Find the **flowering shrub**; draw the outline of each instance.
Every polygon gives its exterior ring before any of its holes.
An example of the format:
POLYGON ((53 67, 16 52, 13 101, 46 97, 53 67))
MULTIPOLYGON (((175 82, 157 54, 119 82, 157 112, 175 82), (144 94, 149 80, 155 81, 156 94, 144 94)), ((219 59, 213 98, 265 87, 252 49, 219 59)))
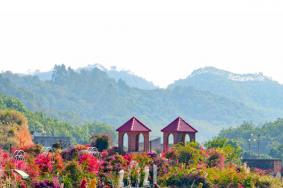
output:
POLYGON ((64 185, 66 188, 79 187, 81 179, 82 179, 83 173, 83 172, 78 162, 74 161, 72 161, 67 163, 65 168, 62 173, 63 177, 63 181, 64 185))
POLYGON ((207 152, 209 156, 208 155, 207 162, 207 166, 211 168, 212 167, 224 168, 225 157, 224 156, 222 153, 214 149, 209 149, 211 150, 207 150, 209 151, 207 152))
POLYGON ((190 169, 186 168, 185 165, 179 165, 181 166, 169 168, 171 169, 170 170, 166 175, 161 178, 160 179, 160 183, 165 186, 176 187, 197 187, 199 186, 205 188, 209 187, 209 184, 206 178, 206 174, 202 171, 198 171, 198 170, 194 168, 190 169))
POLYGON ((98 159, 93 156, 94 155, 87 153, 83 153, 85 154, 80 155, 79 159, 79 163, 81 164, 83 170, 87 171, 91 173, 97 174, 99 169, 99 163, 98 159))
POLYGON ((181 145, 177 145, 169 152, 170 154, 165 156, 169 158, 169 160, 171 160, 176 161, 180 163, 185 163, 183 164, 195 166, 204 160, 204 158, 200 149, 199 145, 198 145, 195 143, 190 143, 184 146, 180 144, 181 145))
POLYGON ((20 149, 29 154, 29 155, 36 156, 42 152, 43 147, 40 145, 32 145, 28 146, 20 148, 20 149))
POLYGON ((36 156, 35 163, 39 166, 41 173, 49 173, 51 172, 53 168, 52 163, 52 158, 51 153, 43 153, 36 156))
POLYGON ((34 188, 41 188, 45 187, 50 188, 60 188, 60 184, 58 179, 59 178, 55 177, 51 180, 45 180, 34 182, 33 185, 34 188))
POLYGON ((84 188, 97 186, 98 188, 119 187, 119 174, 124 174, 123 181, 125 186, 142 186, 149 168, 149 177, 148 181, 153 185, 153 165, 157 165, 157 172, 158 182, 161 187, 240 187, 283 187, 282 182, 268 175, 268 172, 258 169, 254 169, 250 170, 246 165, 240 165, 236 163, 232 163, 230 159, 227 159, 225 154, 221 148, 217 148, 205 149, 195 143, 191 143, 184 146, 177 145, 170 149, 168 153, 157 154, 152 152, 148 153, 133 153, 122 155, 118 154, 113 148, 100 153, 99 157, 95 157, 86 150, 87 146, 79 145, 63 151, 59 150, 50 152, 39 153, 39 147, 37 146, 23 148, 25 152, 24 160, 16 160, 7 152, 0 150, 0 187, 11 187, 12 185, 16 187, 52 187, 59 188, 63 183, 65 188, 70 188, 77 187, 84 188), (21 169, 29 175, 29 180, 25 180, 13 169, 21 169))

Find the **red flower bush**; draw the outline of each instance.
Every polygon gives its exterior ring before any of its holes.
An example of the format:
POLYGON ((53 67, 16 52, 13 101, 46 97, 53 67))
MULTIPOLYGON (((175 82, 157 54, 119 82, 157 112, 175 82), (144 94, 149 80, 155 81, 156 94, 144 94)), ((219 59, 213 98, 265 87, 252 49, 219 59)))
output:
POLYGON ((81 154, 79 158, 79 163, 82 165, 83 169, 87 170, 89 172, 97 174, 99 169, 99 163, 98 159, 91 154, 87 153, 83 153, 85 154, 81 154))
POLYGON ((208 167, 213 167, 224 168, 225 158, 223 154, 218 151, 214 149, 210 149, 209 151, 208 149, 208 153, 209 155, 207 159, 207 163, 208 167))
POLYGON ((54 165, 53 165, 55 170, 58 172, 62 171, 64 167, 64 162, 62 157, 60 153, 56 152, 53 156, 54 161, 54 165))
POLYGON ((44 153, 37 155, 37 156, 35 160, 35 162, 39 167, 42 173, 43 172, 51 172, 53 168, 52 163, 52 157, 51 153, 44 153))

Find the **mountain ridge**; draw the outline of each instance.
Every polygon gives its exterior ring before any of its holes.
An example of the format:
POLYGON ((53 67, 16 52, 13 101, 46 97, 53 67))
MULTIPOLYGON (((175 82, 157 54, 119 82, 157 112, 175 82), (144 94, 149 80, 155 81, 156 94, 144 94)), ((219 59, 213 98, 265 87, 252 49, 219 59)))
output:
MULTIPOLYGON (((181 116, 193 124, 193 126, 200 130, 201 137, 208 138, 217 134, 221 129, 240 124, 244 121, 251 121, 258 123, 275 119, 283 116, 281 105, 283 106, 283 98, 273 102, 277 96, 272 98, 271 104, 266 100, 262 100, 267 104, 262 104, 257 101, 257 97, 264 97, 253 90, 258 88, 258 84, 274 84, 274 86, 267 85, 270 87, 274 87, 278 89, 277 95, 281 94, 282 86, 272 82, 253 81, 243 82, 239 82, 210 74, 197 74, 197 76, 189 77, 180 84, 176 84, 165 89, 160 89, 146 90, 129 86, 126 82, 121 79, 117 80, 110 77, 107 73, 98 68, 91 68, 78 70, 65 67, 64 65, 57 65, 52 72, 52 76, 51 80, 41 80, 36 76, 30 75, 26 76, 14 74, 10 72, 0 73, 0 93, 16 97, 23 101, 26 106, 33 111, 41 111, 60 119, 74 123, 78 123, 90 121, 98 121, 113 125, 115 127, 119 126, 129 118, 134 115, 138 117, 147 124, 152 125, 153 133, 160 135, 160 129, 177 116, 181 116), (250 84, 256 84, 252 88, 250 84)), ((266 92, 266 95, 273 95, 273 92, 266 92)), ((264 87, 261 91, 265 91, 264 87)))

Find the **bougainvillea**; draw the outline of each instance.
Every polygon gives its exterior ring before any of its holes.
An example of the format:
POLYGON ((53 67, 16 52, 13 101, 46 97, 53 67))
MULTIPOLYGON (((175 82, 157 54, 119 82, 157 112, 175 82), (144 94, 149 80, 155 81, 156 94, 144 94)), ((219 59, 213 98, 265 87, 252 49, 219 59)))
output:
POLYGON ((97 174, 99 169, 99 163, 98 159, 91 154, 87 153, 83 153, 85 154, 81 154, 79 158, 79 162, 84 170, 88 170, 87 171, 92 173, 97 174))
POLYGON ((52 163, 52 154, 48 152, 47 153, 43 153, 36 156, 35 162, 39 167, 41 172, 44 173, 51 172, 53 168, 52 163))
POLYGON ((222 153, 214 149, 209 149, 207 153, 208 153, 207 162, 208 167, 213 167, 224 168, 225 157, 224 156, 222 153))
POLYGON ((86 151, 87 146, 76 146, 70 149, 63 151, 59 150, 50 152, 39 153, 38 146, 31 147, 35 149, 25 148, 24 160, 16 160, 12 155, 7 152, 0 150, 0 180, 0 187, 8 187, 12 185, 19 187, 59 187, 63 183, 65 188, 82 187, 80 188, 93 187, 114 187, 119 185, 119 174, 124 174, 123 182, 125 186, 142 186, 145 175, 145 169, 149 169, 149 182, 153 185, 153 165, 157 165, 157 174, 158 182, 161 187, 171 186, 196 187, 270 187, 283 187, 282 182, 279 180, 270 176, 270 172, 257 169, 250 170, 247 166, 231 162, 223 153, 222 148, 210 149, 205 149, 196 144, 188 144, 184 146, 177 145, 170 149, 168 153, 164 153, 160 155, 152 152, 148 153, 134 153, 121 155, 113 149, 102 151, 98 157, 94 157, 91 152, 86 151), (18 169, 26 172, 29 176, 29 180, 25 180, 13 169, 18 169), (67 153, 72 155, 66 158, 62 157, 67 153), (75 153, 74 158, 69 158, 75 153))

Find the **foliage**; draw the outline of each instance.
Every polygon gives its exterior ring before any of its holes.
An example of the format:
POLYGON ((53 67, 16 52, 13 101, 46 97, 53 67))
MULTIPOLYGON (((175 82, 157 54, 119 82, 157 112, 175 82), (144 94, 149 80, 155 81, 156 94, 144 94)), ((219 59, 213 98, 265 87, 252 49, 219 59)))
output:
POLYGON ((51 172, 53 168, 52 159, 52 154, 48 153, 42 153, 36 156, 35 163, 39 166, 41 173, 49 173, 51 172))
POLYGON ((168 173, 160 179, 160 183, 163 185, 173 187, 195 187, 193 188, 201 187, 205 188, 209 187, 209 182, 207 182, 205 173, 194 168, 189 169, 184 167, 185 166, 179 166, 177 167, 172 167, 168 173))
POLYGON ((283 144, 279 144, 281 145, 276 146, 273 148, 271 148, 269 155, 275 158, 283 159, 283 144))
POLYGON ((68 160, 63 158, 66 153, 61 150, 36 154, 33 149, 25 148, 25 160, 15 160, 6 152, 0 149, 0 166, 3 170, 0 177, 0 185, 8 186, 12 184, 16 187, 59 187, 63 183, 65 188, 79 187, 83 188, 90 187, 118 187, 119 173, 122 169, 125 172, 123 180, 126 186, 142 186, 145 175, 144 166, 150 167, 149 180, 153 184, 152 164, 157 165, 158 169, 157 176, 160 187, 192 187, 196 188, 203 187, 272 187, 282 187, 283 185, 281 181, 271 176, 266 172, 261 170, 249 171, 246 166, 239 165, 229 162, 224 163, 220 160, 223 154, 215 148, 207 150, 195 143, 193 143, 185 146, 179 145, 172 148, 177 154, 178 159, 181 153, 185 151, 189 153, 196 152, 198 156, 191 155, 190 160, 178 160, 174 164, 170 162, 170 159, 151 153, 135 153, 123 155, 106 150, 101 153, 100 158, 96 158, 90 153, 85 153, 87 146, 83 145, 74 146, 73 151, 77 151, 77 157, 68 160), (27 172, 30 176, 30 180, 24 180, 16 173, 11 169, 19 169, 27 172), (196 159, 197 163, 191 161, 196 159))
POLYGON ((98 159, 93 156, 93 155, 88 153, 84 153, 79 156, 79 162, 82 168, 82 170, 87 171, 91 173, 97 174, 99 169, 99 164, 98 159))
POLYGON ((96 147, 100 152, 109 148, 110 142, 109 144, 110 140, 110 137, 107 135, 97 135, 96 137, 95 135, 94 142, 92 145, 96 147))
POLYGON ((241 163, 241 158, 240 158, 242 154, 242 150, 239 144, 236 142, 223 137, 217 137, 215 138, 214 138, 205 143, 205 147, 208 149, 213 149, 211 148, 217 149, 222 151, 226 158, 226 161, 236 163, 238 164, 241 163))
POLYGON ((189 142, 191 143, 184 145, 186 146, 181 145, 177 145, 175 146, 176 148, 177 158, 178 162, 183 163, 187 165, 195 166, 200 163, 200 162, 204 160, 203 155, 202 157, 200 147, 197 143, 193 142, 189 142))
POLYGON ((225 157, 224 149, 229 142, 225 139, 216 138, 206 144, 209 149, 204 149, 196 144, 194 143, 188 146, 178 145, 171 149, 170 153, 172 154, 173 152, 177 155, 166 155, 167 157, 171 157, 179 159, 178 163, 174 163, 174 165, 169 165, 169 167, 159 180, 159 183, 164 186, 177 187, 256 187, 282 187, 283 185, 281 181, 268 175, 268 173, 264 171, 256 171, 250 172, 247 167, 237 163, 234 163, 225 157), (192 165, 195 163, 191 162, 192 158, 192 151, 199 151, 197 155, 199 157, 193 157, 197 161, 197 165, 192 165), (188 153, 190 157, 185 157, 182 154, 184 151, 188 153), (184 159, 180 160, 180 156, 184 157, 184 159))
POLYGON ((220 137, 225 137, 231 140, 233 140, 240 144, 242 149, 244 153, 244 157, 250 157, 250 153, 253 157, 257 157, 258 153, 258 148, 260 153, 260 157, 265 158, 279 158, 283 159, 283 150, 281 145, 283 141, 283 135, 278 133, 280 133, 283 131, 283 119, 278 119, 275 121, 266 123, 261 126, 256 126, 250 123, 245 123, 240 126, 235 128, 231 128, 221 131, 220 137))
POLYGON ((78 162, 74 161, 72 161, 68 163, 63 171, 63 180, 65 187, 70 188, 75 187, 79 187, 81 178, 82 178, 83 174, 82 170, 78 162))
POLYGON ((210 168, 214 167, 223 168, 224 168, 224 164, 225 160, 224 154, 216 150, 212 149, 208 150, 207 166, 210 168))
POLYGON ((32 138, 28 128, 28 122, 25 116, 21 113, 14 110, 0 110, 0 131, 1 135, 0 144, 4 147, 6 147, 11 144, 12 146, 21 147, 32 145, 32 138))
MULTIPOLYGON (((125 121, 132 113, 144 119, 146 123, 158 125, 162 125, 171 121, 173 115, 183 114, 184 117, 190 117, 193 121, 201 120, 210 124, 233 125, 248 119, 256 121, 270 119, 269 113, 266 113, 268 117, 262 116, 262 110, 250 105, 243 104, 242 102, 219 94, 213 94, 208 90, 196 88, 205 84, 200 84, 193 87, 189 86, 179 86, 172 88, 163 89, 145 90, 129 87, 122 79, 117 80, 110 78, 106 72, 97 68, 75 70, 64 65, 56 65, 53 70, 51 80, 40 80, 37 76, 25 75, 19 75, 8 72, 0 73, 0 92, 7 95, 19 98, 27 107, 33 111, 40 111, 64 121, 70 122, 74 124, 97 121, 104 122, 108 124, 119 125, 125 121), (186 108, 189 106, 195 108, 186 108)), ((160 130, 161 127, 156 126, 155 130, 160 130)), ((211 129, 215 134, 217 130, 211 129)), ((256 103, 258 101, 252 100, 256 103)))
MULTIPOLYGON (((12 97, 5 96, 0 94, 0 112, 2 109, 1 116, 0 131, 3 132, 10 132, 14 134, 14 130, 6 127, 1 126, 1 124, 5 123, 10 122, 9 124, 17 125, 19 124, 24 125, 28 125, 30 132, 39 134, 43 135, 66 136, 72 137, 71 138, 74 143, 88 143, 93 133, 99 134, 100 133, 107 133, 115 138, 113 128, 109 126, 102 123, 84 123, 80 125, 75 125, 65 121, 61 121, 52 117, 49 117, 42 113, 38 112, 32 112, 27 109, 20 100, 12 97)), ((17 136, 20 140, 23 136, 27 137, 29 135, 22 135, 24 134, 28 134, 25 129, 15 136, 17 136)), ((0 140, 5 140, 5 134, 1 134, 0 140)), ((14 142, 11 140, 12 144, 14 142)))

